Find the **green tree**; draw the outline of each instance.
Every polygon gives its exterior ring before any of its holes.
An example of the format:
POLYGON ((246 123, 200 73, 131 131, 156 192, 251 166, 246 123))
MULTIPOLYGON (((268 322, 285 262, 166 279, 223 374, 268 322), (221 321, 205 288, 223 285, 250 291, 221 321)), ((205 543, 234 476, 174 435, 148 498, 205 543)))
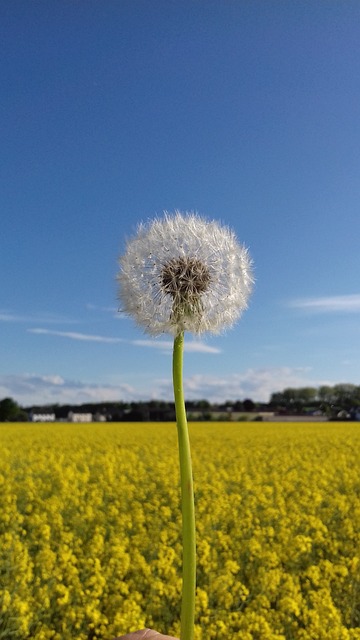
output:
POLYGON ((24 418, 24 413, 16 402, 11 398, 5 398, 0 401, 0 422, 11 421, 15 421, 24 418))
POLYGON ((255 404, 252 399, 248 398, 243 401, 243 405, 244 411, 249 412, 254 411, 255 407, 255 404))
POLYGON ((333 392, 336 404, 342 408, 347 410, 358 404, 358 388, 353 384, 344 383, 340 384, 336 384, 333 388, 333 392))
POLYGON ((327 403, 332 403, 334 400, 334 396, 333 387, 326 385, 322 385, 318 390, 318 396, 320 401, 327 403))
POLYGON ((316 406, 317 402, 318 392, 316 388, 310 387, 304 387, 302 388, 287 388, 280 392, 272 393, 270 401, 270 406, 277 407, 293 413, 299 413, 306 408, 316 406))

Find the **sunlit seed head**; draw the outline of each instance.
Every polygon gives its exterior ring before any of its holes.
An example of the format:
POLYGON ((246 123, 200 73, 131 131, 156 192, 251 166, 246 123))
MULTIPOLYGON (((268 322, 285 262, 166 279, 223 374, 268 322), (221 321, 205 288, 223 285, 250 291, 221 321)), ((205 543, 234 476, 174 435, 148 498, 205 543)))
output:
POLYGON ((160 278, 162 287, 165 293, 171 295, 173 299, 179 299, 185 301, 195 296, 199 296, 207 290, 211 281, 209 270, 206 265, 196 258, 185 256, 187 257, 172 258, 163 266, 160 278))
POLYGON ((253 285, 252 262, 246 248, 239 244, 232 230, 213 221, 209 221, 193 213, 182 213, 176 210, 173 214, 165 213, 163 219, 155 219, 146 224, 140 224, 136 235, 128 241, 125 253, 120 259, 120 271, 118 275, 119 293, 122 311, 132 316, 139 325, 152 335, 167 333, 176 335, 183 330, 198 334, 206 332, 217 333, 233 325, 247 306, 247 301, 253 285))

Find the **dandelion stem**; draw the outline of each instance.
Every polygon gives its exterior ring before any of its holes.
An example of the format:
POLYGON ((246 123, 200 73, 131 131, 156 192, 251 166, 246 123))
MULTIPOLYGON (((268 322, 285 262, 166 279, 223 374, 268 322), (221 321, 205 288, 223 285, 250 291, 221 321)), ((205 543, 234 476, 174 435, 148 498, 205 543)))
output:
POLYGON ((178 438, 180 470, 182 515, 183 573, 181 619, 181 627, 180 640, 193 640, 194 630, 196 571, 195 521, 193 481, 189 437, 183 389, 183 355, 184 333, 180 332, 175 338, 173 354, 173 377, 175 404, 178 438))

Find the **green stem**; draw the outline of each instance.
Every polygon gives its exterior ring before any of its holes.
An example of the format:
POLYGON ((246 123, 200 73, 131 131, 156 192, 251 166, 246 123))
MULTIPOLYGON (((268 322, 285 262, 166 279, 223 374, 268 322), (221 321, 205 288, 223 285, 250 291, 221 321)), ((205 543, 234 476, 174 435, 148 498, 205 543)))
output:
POLYGON ((175 337, 173 355, 173 377, 175 404, 178 438, 180 469, 182 516, 183 560, 183 574, 180 640, 193 640, 194 630, 196 571, 195 521, 194 496, 191 458, 189 438, 183 389, 183 355, 184 333, 182 332, 175 337))

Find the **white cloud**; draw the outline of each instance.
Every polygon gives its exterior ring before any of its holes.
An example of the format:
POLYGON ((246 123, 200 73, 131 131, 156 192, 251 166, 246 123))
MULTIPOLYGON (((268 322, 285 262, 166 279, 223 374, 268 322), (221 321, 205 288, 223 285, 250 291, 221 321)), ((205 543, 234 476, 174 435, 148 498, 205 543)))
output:
POLYGON ((101 306, 90 303, 86 304, 86 306, 87 311, 92 311, 96 312, 105 313, 109 314, 109 313, 113 314, 114 318, 119 316, 123 318, 127 316, 124 315, 119 313, 119 308, 114 306, 101 306))
MULTIPOLYGON (((72 332, 52 330, 43 328, 28 329, 29 333, 40 335, 47 335, 67 338, 73 340, 90 342, 107 343, 109 344, 124 343, 130 344, 136 346, 159 349, 168 352, 173 350, 173 343, 171 340, 167 341, 163 340, 151 340, 143 339, 127 340, 117 337, 112 337, 88 334, 77 332, 72 332)), ((204 353, 219 353, 222 351, 216 347, 212 347, 202 342, 193 340, 194 341, 185 341, 185 351, 189 352, 204 353)))
POLYGON ((129 318, 119 307, 111 306, 101 306, 90 303, 86 304, 86 308, 88 311, 92 311, 96 313, 108 314, 112 314, 112 318, 119 320, 124 320, 129 318))
POLYGON ((57 385, 61 386, 65 384, 65 381, 61 376, 57 375, 50 375, 48 376, 44 376, 43 375, 42 380, 44 383, 48 383, 53 385, 57 385))
POLYGON ((342 312, 347 313, 360 312, 360 294, 353 294, 349 295, 346 295, 297 299, 290 302, 290 306, 296 308, 319 313, 327 313, 342 312))
POLYGON ((79 404, 87 402, 130 400, 140 399, 138 392, 130 384, 109 385, 67 380, 56 374, 43 376, 34 374, 22 374, 18 375, 0 375, 0 398, 13 397, 21 406, 29 406, 35 404, 79 404))
POLYGON ((5 322, 24 322, 29 321, 29 318, 7 312, 0 312, 0 321, 5 322))
MULTIPOLYGON (((79 404, 87 402, 147 400, 153 398, 173 401, 173 391, 171 378, 159 379, 143 376, 136 386, 123 382, 116 384, 103 384, 70 380, 55 373, 47 375, 27 374, 0 376, 0 398, 11 397, 23 406, 57 403, 64 404, 79 404)), ((249 369, 243 372, 224 376, 194 375, 184 379, 185 395, 186 399, 207 399, 213 403, 241 399, 249 397, 256 401, 268 401, 272 393, 288 387, 317 386, 324 384, 334 384, 334 381, 309 379, 310 370, 305 368, 280 367, 271 369, 249 369)))
POLYGON ((73 323, 76 321, 59 315, 48 313, 42 315, 36 314, 26 314, 24 315, 11 312, 7 310, 0 310, 0 322, 25 323, 56 323, 60 322, 68 324, 73 323))
MULTIPOLYGON (((212 347, 202 342, 193 340, 194 341, 184 341, 184 350, 187 352, 206 353, 210 353, 215 354, 222 353, 220 349, 216 347, 212 347)), ((143 340, 132 340, 130 343, 139 346, 143 346, 147 347, 158 348, 168 352, 173 350, 173 341, 147 340, 143 340)))
POLYGON ((187 342, 185 341, 184 345, 184 349, 186 352, 207 353, 217 354, 222 353, 222 350, 216 347, 213 347, 201 342, 197 342, 195 341, 191 342, 187 342))
MULTIPOLYGON (((234 400, 250 398, 256 401, 267 402, 273 392, 280 391, 287 387, 319 386, 323 384, 335 384, 328 380, 315 380, 310 377, 310 368, 301 368, 279 367, 278 368, 250 369, 243 372, 221 376, 197 374, 184 379, 185 399, 206 399, 213 403, 219 403, 229 400, 234 400)), ((171 380, 154 380, 155 392, 152 397, 160 399, 171 400, 173 391, 171 380)))
POLYGON ((123 339, 116 337, 111 337, 88 334, 84 334, 79 332, 67 332, 54 330, 50 330, 42 328, 35 328, 33 329, 28 329, 28 332, 31 333, 41 335, 49 335, 53 336, 64 337, 72 340, 93 342, 108 343, 122 343, 125 341, 123 339))

